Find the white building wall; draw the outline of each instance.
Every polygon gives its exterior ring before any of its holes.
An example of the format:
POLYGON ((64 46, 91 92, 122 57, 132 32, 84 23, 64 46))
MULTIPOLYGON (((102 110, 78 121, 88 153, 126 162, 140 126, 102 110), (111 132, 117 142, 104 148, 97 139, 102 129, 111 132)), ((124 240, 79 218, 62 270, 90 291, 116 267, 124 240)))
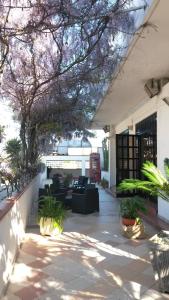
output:
MULTIPOLYGON (((169 104, 169 84, 167 84, 163 89, 163 90, 159 98, 157 114, 157 165, 160 170, 164 173, 164 160, 165 158, 169 158, 169 105, 166 104, 162 99, 166 98, 169 104)), ((169 221, 169 202, 167 202, 159 198, 158 201, 158 213, 161 218, 169 221)))
POLYGON ((114 187, 112 186, 116 185, 116 135, 115 128, 112 126, 110 126, 109 143, 109 175, 110 173, 109 182, 109 187, 114 187))
MULTIPOLYGON (((152 98, 151 99, 147 97, 147 100, 144 105, 143 105, 121 122, 115 127, 115 134, 119 134, 130 127, 129 134, 135 134, 135 125, 139 122, 143 120, 157 111, 157 165, 160 170, 164 173, 164 160, 166 157, 169 158, 169 106, 162 100, 165 98, 169 101, 169 83, 164 86, 162 91, 159 95, 152 98)), ((114 185, 116 182, 116 178, 115 169, 116 171, 115 162, 116 156, 115 149, 115 145, 112 138, 110 138, 110 170, 109 168, 110 176, 110 185, 114 185)), ((169 203, 160 199, 158 201, 158 213, 160 217, 169 221, 169 203)))
POLYGON ((135 112, 133 113, 127 118, 120 123, 115 127, 116 134, 119 134, 125 130, 129 128, 128 127, 130 128, 129 132, 131 134, 135 134, 135 125, 139 122, 156 112, 158 108, 158 97, 155 97, 151 99, 149 98, 147 98, 147 102, 135 112), (132 130, 131 128, 132 126, 133 128, 132 130))
MULTIPOLYGON (((51 161, 51 166, 53 165, 52 169, 53 168, 56 168, 57 164, 57 162, 63 162, 64 166, 65 164, 70 162, 71 164, 71 169, 74 169, 79 168, 79 167, 77 167, 78 162, 79 164, 81 171, 81 175, 84 176, 85 176, 86 172, 86 168, 87 170, 89 167, 89 157, 88 155, 84 155, 74 156, 73 155, 61 156, 62 155, 58 156, 57 155, 55 156, 43 156, 41 159, 41 160, 46 166, 50 166, 49 165, 51 161), (56 161, 56 166, 54 166, 54 165, 56 161), (74 162, 74 167, 73 167, 72 163, 73 164, 74 162)), ((68 169, 68 165, 64 168, 68 169)))

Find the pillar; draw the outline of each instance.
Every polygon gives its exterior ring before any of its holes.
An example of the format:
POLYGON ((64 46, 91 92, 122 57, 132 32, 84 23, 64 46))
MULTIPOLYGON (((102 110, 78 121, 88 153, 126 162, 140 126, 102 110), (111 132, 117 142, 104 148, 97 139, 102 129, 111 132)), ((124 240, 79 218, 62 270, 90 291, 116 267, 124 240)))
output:
POLYGON ((82 174, 80 175, 85 176, 85 159, 82 159, 82 174))
POLYGON ((111 125, 110 127, 109 140, 109 187, 116 185, 116 137, 115 130, 114 126, 111 125))

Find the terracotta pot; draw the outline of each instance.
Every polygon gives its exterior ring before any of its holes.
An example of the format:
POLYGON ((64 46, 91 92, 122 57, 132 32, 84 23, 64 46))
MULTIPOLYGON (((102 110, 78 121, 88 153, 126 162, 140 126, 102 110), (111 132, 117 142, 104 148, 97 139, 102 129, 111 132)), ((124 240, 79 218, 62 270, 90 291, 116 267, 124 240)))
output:
POLYGON ((128 226, 133 226, 136 222, 136 220, 134 219, 122 218, 122 224, 128 226))

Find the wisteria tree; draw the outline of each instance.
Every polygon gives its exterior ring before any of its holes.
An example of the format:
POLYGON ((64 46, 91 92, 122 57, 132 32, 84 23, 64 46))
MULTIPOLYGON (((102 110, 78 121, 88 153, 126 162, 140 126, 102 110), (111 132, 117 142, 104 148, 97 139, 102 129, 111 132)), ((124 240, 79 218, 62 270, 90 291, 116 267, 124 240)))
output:
POLYGON ((61 134, 68 134, 75 129, 84 130, 102 94, 106 84, 120 59, 125 45, 122 40, 126 35, 134 33, 134 20, 131 12, 138 9, 131 7, 133 1, 129 0, 63 0, 5 0, 0 2, 0 11, 3 17, 0 23, 0 39, 1 53, 0 66, 2 77, 2 92, 4 97, 8 97, 20 121, 20 136, 22 143, 22 163, 25 168, 35 164, 38 154, 38 142, 45 131, 57 130, 61 134), (117 43, 117 36, 121 43, 117 43))

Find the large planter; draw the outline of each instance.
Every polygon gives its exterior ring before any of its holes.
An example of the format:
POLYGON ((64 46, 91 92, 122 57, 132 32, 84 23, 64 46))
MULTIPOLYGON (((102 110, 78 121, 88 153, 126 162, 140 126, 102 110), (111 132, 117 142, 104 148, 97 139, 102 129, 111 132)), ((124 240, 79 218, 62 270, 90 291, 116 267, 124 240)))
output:
POLYGON ((153 271, 154 269, 155 280, 157 280, 159 284, 159 290, 164 293, 165 292, 169 292, 169 231, 161 231, 161 232, 155 235, 148 241, 148 245, 150 252, 150 258, 152 263, 153 271))
POLYGON ((40 223, 39 221, 40 228, 40 232, 42 235, 55 236, 56 236, 62 233, 63 229, 63 227, 59 225, 59 224, 52 219, 50 218, 40 218, 40 223))
POLYGON ((127 226, 123 224, 122 225, 123 235, 128 238, 131 239, 141 239, 145 238, 145 231, 144 224, 142 223, 140 224, 135 224, 131 226, 127 226))
POLYGON ((128 226, 133 226, 136 222, 136 220, 135 219, 131 219, 123 217, 122 218, 122 224, 128 226))

